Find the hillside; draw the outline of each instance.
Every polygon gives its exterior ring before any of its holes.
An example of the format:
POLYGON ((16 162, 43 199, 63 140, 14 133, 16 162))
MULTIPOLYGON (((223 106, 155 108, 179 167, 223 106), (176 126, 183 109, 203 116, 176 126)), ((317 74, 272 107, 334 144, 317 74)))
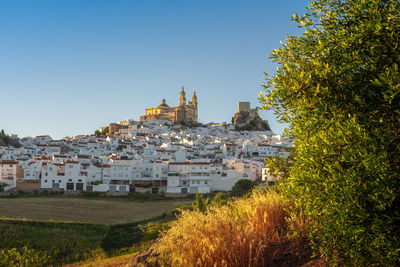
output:
POLYGON ((226 204, 216 201, 209 203, 205 200, 200 202, 207 206, 203 212, 197 209, 191 210, 182 210, 176 221, 171 222, 169 229, 161 234, 160 238, 156 239, 151 246, 138 253, 117 257, 80 263, 73 266, 325 266, 325 259, 315 257, 307 239, 303 236, 290 236, 290 229, 295 228, 304 233, 308 231, 310 222, 299 213, 295 214, 290 214, 285 211, 279 195, 275 191, 261 190, 255 190, 251 196, 237 199, 229 200, 226 204))
POLYGON ((4 130, 3 129, 0 133, 0 146, 10 146, 17 147, 15 148, 21 147, 21 145, 17 139, 13 139, 9 136, 5 134, 4 130))

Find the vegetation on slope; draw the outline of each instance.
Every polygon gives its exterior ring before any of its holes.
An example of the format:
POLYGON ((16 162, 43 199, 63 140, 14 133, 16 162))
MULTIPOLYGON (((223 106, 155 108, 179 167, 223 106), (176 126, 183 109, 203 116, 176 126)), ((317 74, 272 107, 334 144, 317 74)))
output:
POLYGON ((0 250, 0 267, 19 266, 25 266, 36 267, 43 266, 48 263, 49 259, 50 258, 46 255, 41 254, 43 253, 39 253, 32 249, 28 249, 27 247, 23 247, 21 252, 14 248, 7 250, 0 250))
POLYGON ((312 253, 305 239, 301 236, 290 238, 287 234, 290 227, 296 228, 300 232, 307 231, 309 224, 303 217, 299 216, 289 224, 288 220, 290 216, 284 211, 279 194, 273 191, 254 191, 250 197, 230 201, 225 205, 219 207, 211 205, 204 213, 200 210, 183 210, 177 221, 172 222, 169 230, 163 233, 152 248, 152 254, 146 265, 177 266, 276 266, 289 263, 293 266, 300 265, 309 261, 312 253))
POLYGON ((0 146, 12 146, 17 148, 21 147, 21 145, 17 139, 13 139, 9 136, 5 134, 4 130, 1 130, 0 133, 0 146))
POLYGON ((266 94, 259 96, 265 109, 273 109, 282 121, 290 124, 287 134, 295 140, 295 148, 291 155, 292 159, 281 165, 288 170, 283 185, 283 196, 289 201, 294 201, 295 207, 304 210, 305 215, 315 221, 315 227, 309 234, 313 247, 326 257, 330 264, 360 266, 364 265, 389 266, 400 266, 400 73, 400 2, 396 0, 317 0, 311 2, 304 16, 294 16, 294 21, 306 29, 302 36, 288 36, 282 47, 273 51, 271 58, 279 66, 274 76, 267 77, 266 94))
POLYGON ((0 220, 0 266, 5 266, 24 265, 19 263, 25 260, 28 266, 41 266, 45 265, 60 266, 65 264, 94 259, 100 259, 130 253, 135 253, 144 249, 150 246, 152 242, 167 225, 169 221, 176 217, 171 214, 162 214, 164 215, 149 219, 127 224, 109 225, 68 223, 42 222, 15 220, 0 220))
POLYGON ((25 221, 0 220, 0 249, 7 250, 14 249, 18 252, 23 253, 25 247, 32 249, 42 256, 49 256, 48 264, 55 265, 60 265, 64 263, 68 263, 99 256, 105 254, 101 247, 101 243, 107 232, 107 227, 102 225, 62 223, 42 222, 25 221))
POLYGON ((109 126, 106 126, 102 131, 98 130, 95 130, 94 135, 97 136, 104 136, 104 137, 109 135, 109 126))

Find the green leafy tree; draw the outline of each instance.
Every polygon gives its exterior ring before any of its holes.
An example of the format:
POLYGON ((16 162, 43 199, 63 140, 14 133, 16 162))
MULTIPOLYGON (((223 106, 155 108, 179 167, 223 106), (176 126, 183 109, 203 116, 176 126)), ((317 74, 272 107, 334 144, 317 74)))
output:
POLYGON ((239 179, 232 188, 230 193, 231 193, 232 196, 236 196, 239 197, 244 195, 252 191, 252 190, 255 185, 256 184, 252 181, 247 179, 239 179))
POLYGON ((109 132, 109 126, 106 127, 102 130, 104 131, 95 130, 94 135, 97 136, 108 136, 109 132))
POLYGON ((288 134, 295 139, 295 149, 292 153, 293 160, 282 188, 286 198, 291 201, 315 222, 316 228, 309 233, 313 244, 333 265, 400 266, 400 203, 399 199, 400 179, 400 78, 399 70, 400 58, 400 4, 398 0, 317 0, 311 2, 304 16, 293 15, 293 20, 305 29, 301 36, 288 36, 280 49, 274 50, 270 58, 279 65, 275 75, 266 77, 266 92, 259 97, 265 109, 273 109, 281 121, 289 123, 288 134))

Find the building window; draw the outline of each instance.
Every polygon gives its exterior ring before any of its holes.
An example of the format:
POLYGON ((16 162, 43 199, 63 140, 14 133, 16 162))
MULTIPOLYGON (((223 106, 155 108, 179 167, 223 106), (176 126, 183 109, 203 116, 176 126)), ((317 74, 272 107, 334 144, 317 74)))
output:
POLYGON ((47 180, 44 180, 45 183, 47 183, 47 180))
POLYGON ((205 180, 205 184, 208 184, 207 180, 206 182, 205 180))

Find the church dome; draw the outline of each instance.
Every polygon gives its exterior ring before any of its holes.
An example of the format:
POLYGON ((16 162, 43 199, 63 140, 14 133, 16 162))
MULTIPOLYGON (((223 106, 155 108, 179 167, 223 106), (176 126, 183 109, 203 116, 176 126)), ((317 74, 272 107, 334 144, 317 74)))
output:
POLYGON ((166 103, 166 101, 167 100, 163 99, 161 104, 158 106, 159 108, 162 107, 169 107, 166 103))

